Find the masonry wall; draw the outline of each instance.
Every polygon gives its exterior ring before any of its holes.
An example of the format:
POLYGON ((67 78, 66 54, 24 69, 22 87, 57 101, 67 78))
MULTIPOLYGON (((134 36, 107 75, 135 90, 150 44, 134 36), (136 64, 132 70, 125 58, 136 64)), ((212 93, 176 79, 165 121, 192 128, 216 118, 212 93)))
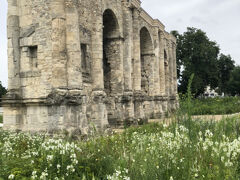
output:
POLYGON ((4 108, 4 129, 16 129, 28 131, 53 131, 66 130, 71 132, 76 131, 87 133, 92 126, 102 129, 110 127, 120 127, 127 123, 131 124, 136 123, 140 120, 163 117, 166 112, 171 111, 177 108, 176 49, 176 39, 164 30, 164 25, 158 20, 152 19, 140 6, 140 1, 136 0, 127 1, 117 0, 24 0, 8 0, 8 44, 9 92, 4 98, 3 104, 4 108))

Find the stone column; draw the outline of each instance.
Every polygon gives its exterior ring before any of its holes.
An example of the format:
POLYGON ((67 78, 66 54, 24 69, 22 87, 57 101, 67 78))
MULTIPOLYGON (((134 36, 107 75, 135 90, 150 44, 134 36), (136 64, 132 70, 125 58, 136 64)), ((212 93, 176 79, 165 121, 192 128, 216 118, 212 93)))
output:
POLYGON ((176 45, 177 44, 173 43, 173 49, 172 47, 173 51, 173 61, 174 65, 173 63, 174 71, 174 81, 173 79, 174 83, 174 95, 177 95, 178 91, 177 80, 177 66, 176 62, 177 64, 176 59, 176 45))
POLYGON ((160 44, 158 34, 159 29, 160 28, 156 27, 154 29, 153 39, 154 43, 154 53, 155 55, 153 59, 154 65, 154 76, 153 74, 154 78, 154 95, 160 95, 160 79, 159 75, 160 71, 159 73, 160 67, 159 69, 160 65, 160 44))
POLYGON ((169 62, 168 60, 169 66, 169 96, 172 96, 173 80, 173 66, 172 55, 172 51, 171 40, 168 40, 168 45, 167 43, 168 49, 168 56, 169 62))
POLYGON ((167 57, 164 61, 165 67, 165 92, 166 96, 169 96, 169 86, 170 88, 169 83, 169 60, 168 47, 167 42, 168 44, 167 39, 165 39, 165 43, 164 47, 165 45, 165 50, 167 57))
POLYGON ((22 114, 21 109, 22 108, 17 105, 19 96, 21 97, 21 91, 20 68, 20 47, 19 40, 20 34, 18 6, 19 6, 18 2, 15 0, 8 0, 8 9, 7 26, 8 48, 8 92, 6 96, 4 98, 2 102, 3 108, 3 112, 4 124, 3 129, 8 130, 14 130, 19 129, 21 130, 23 122, 22 119, 22 114))
POLYGON ((69 0, 67 5, 66 6, 66 40, 67 52, 68 62, 67 66, 68 80, 68 88, 73 89, 77 89, 82 88, 82 80, 81 59, 81 45, 79 33, 79 16, 77 8, 72 1, 73 0, 69 0))
POLYGON ((132 12, 130 8, 128 3, 125 3, 123 7, 123 19, 124 27, 123 25, 124 45, 124 56, 123 60, 124 76, 124 90, 127 91, 132 91, 132 52, 133 34, 133 25, 132 12))
POLYGON ((141 65, 140 48, 140 41, 139 24, 139 17, 140 13, 138 9, 135 8, 133 11, 133 77, 133 89, 136 91, 140 91, 141 89, 141 65))
POLYGON ((8 0, 8 20, 7 24, 8 24, 7 30, 8 42, 8 91, 20 94, 20 83, 20 75, 19 77, 20 71, 20 49, 19 40, 20 32, 19 21, 18 8, 18 4, 16 0, 8 0))
POLYGON ((172 91, 172 96, 175 96, 175 81, 176 83, 175 77, 176 79, 175 74, 175 70, 176 70, 174 61, 175 59, 174 60, 174 55, 173 42, 171 42, 171 47, 170 45, 171 49, 171 54, 172 60, 171 58, 172 62, 171 64, 172 68, 172 80, 171 78, 172 82, 172 89, 171 87, 172 91))
POLYGON ((66 45, 66 27, 65 6, 65 1, 63 0, 51 0, 52 20, 52 84, 53 88, 66 88, 67 86, 67 64, 66 45))
POLYGON ((160 46, 159 51, 159 73, 160 79, 159 77, 160 81, 160 93, 161 95, 165 95, 165 72, 164 57, 164 35, 162 31, 160 31, 159 34, 159 42, 160 46))
POLYGON ((96 29, 96 30, 92 35, 92 71, 93 89, 96 90, 103 90, 104 88, 103 68, 103 24, 102 13, 100 13, 95 15, 96 20, 95 18, 94 26, 96 29))
MULTIPOLYGON (((105 103, 106 93, 105 95, 104 88, 103 66, 103 13, 101 8, 94 12, 92 12, 93 26, 95 30, 92 34, 92 81, 93 79, 92 87, 93 91, 91 95, 92 100, 91 111, 91 121, 98 127, 102 129, 108 125, 108 118, 107 109, 105 103)), ((96 5, 98 4, 98 1, 95 1, 96 5)))

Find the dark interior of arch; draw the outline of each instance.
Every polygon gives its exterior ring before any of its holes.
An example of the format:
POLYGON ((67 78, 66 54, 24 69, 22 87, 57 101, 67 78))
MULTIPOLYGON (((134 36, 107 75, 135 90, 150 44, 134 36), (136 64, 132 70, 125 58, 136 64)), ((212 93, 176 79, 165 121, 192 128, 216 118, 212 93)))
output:
POLYGON ((118 64, 120 60, 120 53, 119 48, 120 50, 119 37, 119 27, 117 19, 115 15, 112 10, 108 9, 104 12, 103 17, 103 62, 104 82, 104 87, 105 91, 107 94, 116 93, 118 89, 116 87, 118 83, 117 80, 117 73, 116 69, 119 65, 118 64))
POLYGON ((111 38, 119 36, 119 27, 116 16, 115 15, 112 10, 108 9, 106 10, 105 11, 103 15, 103 34, 104 38, 111 38))
POLYGON ((140 31, 140 38, 141 62, 141 87, 142 91, 148 95, 149 93, 149 91, 150 79, 153 73, 152 70, 152 63, 153 49, 153 45, 150 34, 146 27, 143 27, 140 31))

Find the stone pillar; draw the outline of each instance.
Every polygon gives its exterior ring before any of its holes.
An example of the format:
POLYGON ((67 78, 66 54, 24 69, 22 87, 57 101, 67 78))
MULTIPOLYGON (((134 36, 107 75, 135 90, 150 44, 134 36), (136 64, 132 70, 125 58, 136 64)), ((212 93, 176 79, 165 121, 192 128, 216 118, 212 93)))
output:
POLYGON ((123 25, 124 45, 124 56, 123 60, 124 76, 124 90, 127 91, 132 91, 132 52, 133 34, 133 25, 132 12, 129 6, 128 7, 128 3, 124 3, 126 4, 123 7, 123 19, 124 27, 123 25))
POLYGON ((65 6, 65 1, 63 0, 51 0, 52 20, 52 84, 53 88, 66 88, 67 86, 67 64, 66 45, 66 27, 65 6))
POLYGON ((108 117, 107 110, 105 102, 106 94, 104 91, 104 87, 103 66, 103 13, 100 7, 97 11, 93 12, 92 13, 92 19, 94 19, 93 26, 95 30, 92 34, 92 81, 93 79, 92 87, 93 91, 91 95, 92 100, 91 109, 91 122, 92 122, 98 127, 102 129, 106 127, 109 123, 108 122, 108 117))
POLYGON ((168 45, 167 43, 168 49, 168 57, 169 61, 168 59, 169 67, 169 96, 172 96, 173 84, 173 68, 172 53, 172 49, 171 42, 172 41, 168 40, 168 45))
POLYGON ((174 60, 174 55, 173 42, 171 42, 171 47, 170 45, 171 49, 171 56, 172 60, 171 58, 172 64, 171 62, 172 70, 172 80, 171 78, 172 82, 172 86, 171 84, 172 88, 171 87, 172 90, 172 96, 175 96, 175 83, 176 85, 175 81, 176 83, 175 71, 176 69, 174 61, 175 59, 174 60))
POLYGON ((8 0, 8 9, 7 26, 8 48, 8 92, 6 96, 4 97, 2 102, 3 108, 3 114, 4 124, 3 129, 8 130, 12 130, 21 129, 22 127, 23 121, 22 116, 21 107, 18 106, 18 98, 21 97, 21 91, 20 68, 20 46, 19 41, 20 33, 18 8, 19 4, 16 0, 8 0))
POLYGON ((173 51, 173 60, 174 74, 174 81, 173 79, 174 83, 174 95, 177 95, 178 91, 177 78, 177 66, 176 62, 177 64, 176 59, 176 45, 177 44, 173 43, 173 49, 172 47, 173 51))
POLYGON ((136 91, 140 91, 141 89, 141 65, 140 48, 140 41, 139 24, 139 17, 140 13, 138 9, 134 8, 133 11, 133 77, 133 89, 136 91))
POLYGON ((165 92, 166 96, 169 96, 169 88, 170 90, 169 86, 170 88, 169 83, 169 78, 170 80, 169 75, 169 56, 168 52, 167 39, 165 39, 165 43, 164 47, 165 45, 165 50, 167 57, 164 61, 165 67, 165 92))
POLYGON ((92 37, 92 74, 93 86, 93 90, 104 90, 104 86, 103 67, 103 17, 102 12, 97 12, 93 14, 93 19, 95 19, 93 26, 96 28, 95 32, 93 32, 92 37))
POLYGON ((160 93, 161 95, 165 95, 165 72, 164 57, 164 35, 162 31, 160 31, 159 34, 159 45, 160 43, 159 52, 159 73, 160 79, 159 77, 160 81, 160 93))
POLYGON ((154 29, 153 39, 154 43, 154 53, 155 55, 153 60, 154 64, 154 76, 153 74, 154 78, 154 95, 160 95, 160 79, 159 75, 160 71, 159 73, 160 67, 160 44, 158 34, 159 29, 160 28, 156 27, 154 29))
POLYGON ((68 88, 73 89, 77 89, 82 88, 82 80, 81 59, 81 45, 79 33, 79 16, 77 8, 72 1, 71 2, 70 0, 66 6, 66 40, 67 52, 68 62, 67 66, 68 84, 68 88))
POLYGON ((8 24, 7 30, 8 42, 8 91, 20 94, 20 88, 21 84, 20 79, 20 47, 19 42, 20 32, 19 21, 18 8, 18 4, 16 0, 8 0, 8 20, 7 24, 8 24))

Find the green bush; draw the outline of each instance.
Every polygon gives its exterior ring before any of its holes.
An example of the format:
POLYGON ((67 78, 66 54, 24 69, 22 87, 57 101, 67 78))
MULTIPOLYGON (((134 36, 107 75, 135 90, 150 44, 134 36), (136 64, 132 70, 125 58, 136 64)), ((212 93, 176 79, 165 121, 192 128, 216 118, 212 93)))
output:
POLYGON ((0 123, 3 123, 3 117, 4 116, 0 115, 0 123))

